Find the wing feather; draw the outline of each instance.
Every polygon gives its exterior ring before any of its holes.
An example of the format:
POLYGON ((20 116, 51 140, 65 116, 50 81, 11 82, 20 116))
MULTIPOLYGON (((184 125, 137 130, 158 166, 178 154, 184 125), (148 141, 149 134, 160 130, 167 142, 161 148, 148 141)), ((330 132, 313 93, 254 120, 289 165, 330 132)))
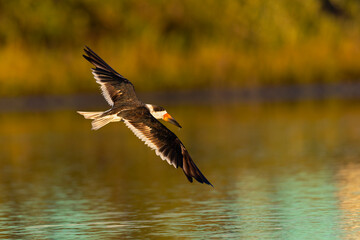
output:
POLYGON ((101 91, 103 96, 110 106, 114 106, 114 104, 121 102, 138 101, 134 88, 131 82, 111 68, 107 63, 88 47, 85 47, 84 50, 86 54, 82 56, 96 67, 92 69, 92 73, 97 82, 100 86, 101 91))
POLYGON ((192 182, 194 177, 198 182, 212 185, 201 172, 194 163, 185 147, 176 135, 154 118, 146 108, 140 108, 129 111, 122 112, 121 116, 124 120, 124 122, 129 129, 141 140, 148 146, 155 151, 156 154, 163 160, 167 161, 168 163, 176 168, 181 167, 184 173, 189 181, 192 182))

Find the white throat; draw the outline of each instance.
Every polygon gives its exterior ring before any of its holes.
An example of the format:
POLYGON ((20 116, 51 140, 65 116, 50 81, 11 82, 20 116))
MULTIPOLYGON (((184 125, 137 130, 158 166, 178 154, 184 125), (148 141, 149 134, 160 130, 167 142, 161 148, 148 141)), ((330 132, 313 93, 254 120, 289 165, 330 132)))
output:
POLYGON ((147 107, 154 118, 159 119, 163 119, 163 116, 167 113, 166 110, 160 111, 154 111, 154 107, 150 104, 146 104, 147 107))

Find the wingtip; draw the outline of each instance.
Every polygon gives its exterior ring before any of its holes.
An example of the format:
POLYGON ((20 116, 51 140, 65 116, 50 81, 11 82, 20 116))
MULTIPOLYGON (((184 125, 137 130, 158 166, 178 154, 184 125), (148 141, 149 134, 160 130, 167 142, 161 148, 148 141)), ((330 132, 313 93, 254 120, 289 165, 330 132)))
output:
POLYGON ((92 59, 88 56, 84 54, 82 56, 87 60, 90 62, 92 62, 90 60, 92 59))
POLYGON ((203 182, 208 185, 209 185, 213 188, 215 189, 215 188, 206 178, 206 182, 203 182))
POLYGON ((99 56, 91 49, 87 46, 85 44, 84 49, 85 54, 82 55, 83 57, 97 68, 110 72, 120 77, 125 78, 122 76, 113 69, 99 56))
POLYGON ((194 179, 200 183, 204 183, 213 187, 214 189, 214 187, 206 178, 201 172, 194 162, 192 160, 189 154, 183 145, 181 145, 183 157, 183 164, 182 168, 184 173, 189 181, 189 182, 193 182, 193 178, 194 179))
POLYGON ((204 181, 200 183, 204 183, 208 185, 209 185, 214 188, 214 186, 207 180, 205 176, 201 174, 201 176, 200 176, 202 181, 204 181))
POLYGON ((82 55, 87 59, 88 58, 90 58, 94 55, 97 56, 93 50, 87 46, 85 44, 83 51, 84 49, 84 51, 86 55, 82 55))
POLYGON ((215 189, 215 188, 203 175, 199 177, 200 176, 195 177, 195 176, 186 175, 186 172, 185 174, 187 178, 190 183, 193 183, 193 179, 197 180, 197 182, 204 184, 206 184, 210 186, 215 189))

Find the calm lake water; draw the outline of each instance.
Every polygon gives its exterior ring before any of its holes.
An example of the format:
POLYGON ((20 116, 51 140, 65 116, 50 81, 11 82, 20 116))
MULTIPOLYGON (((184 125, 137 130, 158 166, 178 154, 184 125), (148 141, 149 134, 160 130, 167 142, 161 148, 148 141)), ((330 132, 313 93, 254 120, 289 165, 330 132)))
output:
MULTIPOLYGON (((175 169, 159 158, 139 140, 121 123, 113 123, 97 131, 91 131, 90 121, 77 114, 72 110, 64 111, 24 113, 1 113, 0 121, 0 238, 5 239, 204 239, 342 239, 360 239, 360 104, 329 102, 314 104, 260 104, 220 106, 168 106, 168 111, 184 127, 180 130, 170 125, 166 125, 178 135, 188 149, 197 165, 216 189, 197 183, 189 183, 180 169, 175 169)), ((88 108, 78 110, 100 110, 88 108)))

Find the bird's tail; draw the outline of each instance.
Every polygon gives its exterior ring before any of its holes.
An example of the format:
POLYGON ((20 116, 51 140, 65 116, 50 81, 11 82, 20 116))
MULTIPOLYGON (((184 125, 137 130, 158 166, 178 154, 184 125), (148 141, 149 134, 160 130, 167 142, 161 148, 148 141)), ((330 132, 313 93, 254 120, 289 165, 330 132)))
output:
POLYGON ((91 124, 92 124, 92 130, 97 130, 109 123, 112 122, 116 122, 121 120, 121 118, 116 115, 118 114, 108 115, 104 115, 103 116, 104 112, 87 112, 77 111, 79 114, 83 115, 85 119, 94 119, 91 124))
POLYGON ((102 112, 88 112, 78 111, 76 112, 84 116, 85 119, 95 119, 99 117, 104 113, 102 112))

